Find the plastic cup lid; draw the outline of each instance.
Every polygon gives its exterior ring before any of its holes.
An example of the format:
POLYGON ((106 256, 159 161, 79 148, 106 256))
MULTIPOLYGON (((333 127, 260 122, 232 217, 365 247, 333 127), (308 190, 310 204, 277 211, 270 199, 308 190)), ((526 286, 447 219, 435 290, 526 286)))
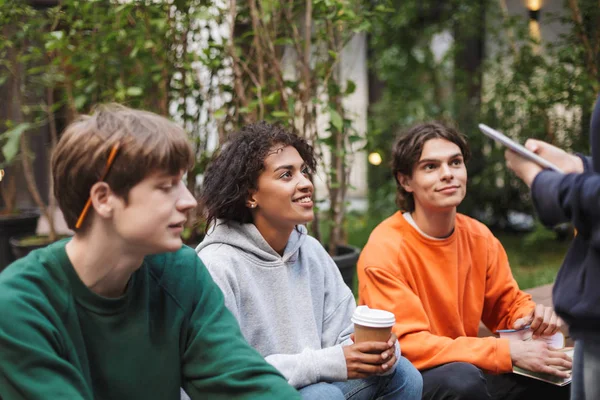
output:
POLYGON ((393 313, 383 310, 371 309, 367 306, 358 306, 355 310, 353 315, 351 319, 353 323, 364 326, 370 327, 381 328, 385 328, 393 326, 395 323, 395 317, 393 313))

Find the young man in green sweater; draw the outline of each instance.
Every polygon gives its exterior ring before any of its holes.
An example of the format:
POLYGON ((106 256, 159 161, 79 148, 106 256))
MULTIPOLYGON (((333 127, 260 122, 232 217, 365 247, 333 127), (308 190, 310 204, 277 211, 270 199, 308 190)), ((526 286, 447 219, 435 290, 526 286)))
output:
POLYGON ((193 154, 184 130, 160 116, 119 106, 107 106, 71 124, 61 137, 52 159, 54 193, 69 227, 75 231, 74 237, 33 252, 8 267, 0 276, 0 399, 179 399, 181 387, 192 399, 241 398, 297 398, 298 394, 275 369, 244 341, 236 321, 224 305, 222 294, 193 250, 183 246, 180 236, 188 212, 197 204, 182 180, 183 174, 193 165, 193 154))

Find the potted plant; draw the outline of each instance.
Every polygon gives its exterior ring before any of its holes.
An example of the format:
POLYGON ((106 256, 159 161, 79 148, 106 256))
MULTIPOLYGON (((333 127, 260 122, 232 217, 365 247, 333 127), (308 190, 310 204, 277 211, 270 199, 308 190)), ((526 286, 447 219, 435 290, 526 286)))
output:
POLYGON ((21 3, 4 2, 0 10, 2 24, 0 52, 0 81, 5 97, 10 100, 2 111, 4 117, 1 123, 0 141, 3 159, 2 167, 6 168, 6 177, 1 186, 2 198, 5 206, 1 223, 2 227, 2 268, 14 260, 15 255, 9 251, 10 238, 14 236, 34 234, 40 213, 44 214, 50 223, 50 239, 55 240, 55 234, 51 210, 52 204, 46 206, 39 191, 33 167, 33 158, 26 133, 43 125, 46 118, 55 143, 56 127, 53 114, 53 105, 38 99, 52 100, 52 86, 45 84, 37 86, 35 81, 48 79, 40 68, 43 64, 45 54, 39 48, 43 25, 36 10, 32 7, 21 3), (17 186, 15 182, 18 177, 24 181, 38 210, 22 210, 16 204, 17 186))
MULTIPOLYGON (((62 115, 62 125, 66 125, 80 113, 87 113, 96 103, 121 102, 136 108, 147 109, 174 119, 188 130, 198 161, 194 169, 187 174, 187 187, 195 194, 199 186, 197 180, 207 162, 207 140, 211 127, 202 119, 211 107, 212 86, 201 81, 198 66, 200 56, 194 41, 206 33, 210 36, 215 33, 201 21, 205 10, 199 1, 185 1, 172 4, 130 2, 116 7, 108 3, 65 0, 50 8, 38 9, 19 1, 3 2, 0 11, 4 20, 0 49, 6 72, 0 80, 20 89, 11 95, 11 115, 7 120, 1 142, 10 162, 22 168, 29 193, 42 214, 48 219, 50 230, 49 240, 56 238, 56 228, 53 219, 53 196, 48 196, 50 203, 43 202, 43 182, 36 181, 32 166, 34 155, 30 147, 32 136, 40 127, 47 127, 50 138, 47 152, 51 153, 57 139, 56 110, 62 115)), ((188 219, 185 235, 188 242, 200 241, 201 209, 188 219)), ((209 66, 205 72, 211 73, 209 66)))
POLYGON ((27 235, 34 234, 36 229, 39 213, 35 210, 30 210, 18 209, 16 206, 16 180, 13 168, 6 167, 2 169, 4 177, 0 182, 0 193, 4 207, 0 211, 0 272, 15 259, 15 257, 10 246, 10 238, 20 235, 27 235))

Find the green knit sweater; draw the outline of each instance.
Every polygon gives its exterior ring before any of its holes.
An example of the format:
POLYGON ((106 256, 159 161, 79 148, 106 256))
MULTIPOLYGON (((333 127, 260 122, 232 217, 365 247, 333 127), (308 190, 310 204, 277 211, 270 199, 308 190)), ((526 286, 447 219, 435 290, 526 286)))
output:
POLYGON ((131 276, 125 295, 115 299, 104 298, 93 293, 81 282, 66 254, 64 240, 37 251, 14 263, 0 274, 0 399, 179 399, 181 386, 192 399, 245 398, 298 398, 298 394, 275 369, 244 341, 236 321, 224 306, 222 294, 193 250, 185 247, 176 252, 146 257, 142 266, 131 276))

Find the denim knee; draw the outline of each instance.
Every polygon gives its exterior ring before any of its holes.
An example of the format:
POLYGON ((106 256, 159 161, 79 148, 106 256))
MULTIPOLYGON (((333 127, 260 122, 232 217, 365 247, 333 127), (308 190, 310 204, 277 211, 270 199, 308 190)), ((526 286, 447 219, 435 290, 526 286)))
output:
POLYGON ((344 400, 345 398, 344 394, 339 388, 332 384, 324 382, 319 382, 299 389, 299 392, 302 398, 302 399, 311 400, 331 399, 332 400, 344 400))
MULTIPOLYGON (((420 372, 405 358, 401 357, 396 367, 396 376, 400 376, 403 383, 397 382, 397 384, 403 385, 403 398, 408 400, 413 399, 421 399, 423 387, 423 379, 420 372)), ((398 378, 394 379, 397 381, 398 378)))

